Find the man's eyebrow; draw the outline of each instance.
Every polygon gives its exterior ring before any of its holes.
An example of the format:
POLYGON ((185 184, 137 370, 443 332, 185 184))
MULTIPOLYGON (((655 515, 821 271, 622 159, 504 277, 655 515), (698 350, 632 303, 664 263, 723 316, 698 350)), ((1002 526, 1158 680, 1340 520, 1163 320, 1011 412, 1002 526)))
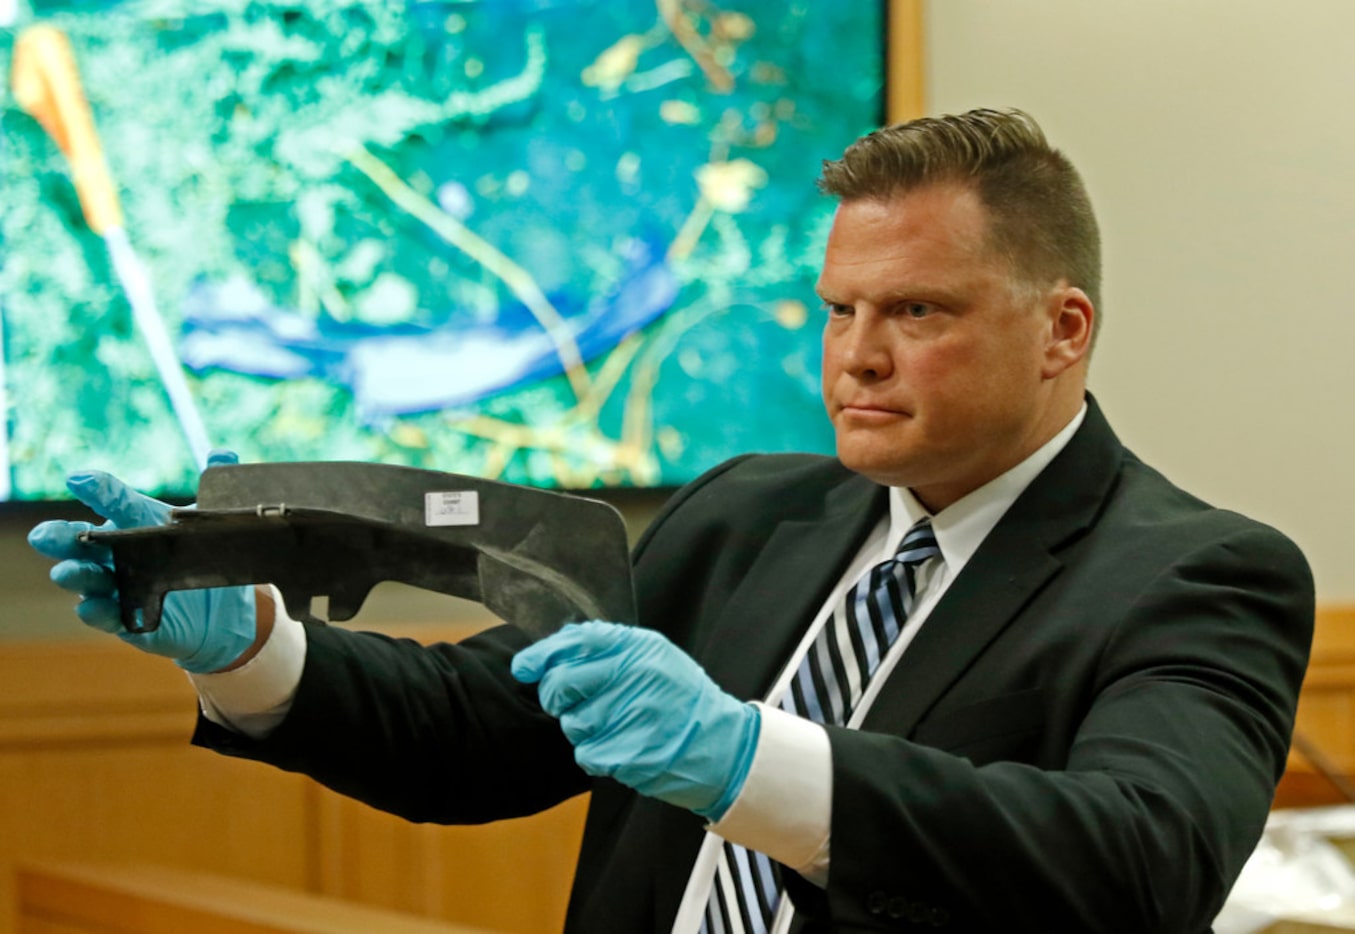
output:
MULTIPOLYGON (((877 304, 889 304, 904 301, 918 301, 950 307, 961 303, 961 294, 954 289, 936 285, 920 284, 892 287, 874 295, 862 296, 877 304)), ((815 293, 824 304, 838 304, 839 300, 833 296, 830 290, 816 288, 815 293)))
POLYGON ((922 283, 914 284, 885 290, 879 297, 882 302, 908 300, 923 301, 946 305, 955 304, 959 298, 959 294, 953 289, 938 285, 922 283))

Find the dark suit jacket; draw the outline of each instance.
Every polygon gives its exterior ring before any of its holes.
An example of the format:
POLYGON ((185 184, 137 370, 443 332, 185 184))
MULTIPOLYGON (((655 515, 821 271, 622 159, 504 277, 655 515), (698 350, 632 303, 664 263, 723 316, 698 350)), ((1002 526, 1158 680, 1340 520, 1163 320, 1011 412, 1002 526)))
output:
MULTIPOLYGON (((933 925, 967 931, 1205 932, 1259 836, 1285 757, 1312 629, 1313 589, 1305 559, 1283 535, 1236 514, 1214 509, 1175 488, 1121 447, 1093 401, 1085 422, 1067 447, 1011 507, 937 605, 858 731, 829 728, 834 777, 831 870, 826 893, 787 872, 802 931, 912 930, 933 925)), ((460 645, 431 647, 331 628, 311 628, 305 671, 292 712, 269 739, 254 743, 202 721, 196 742, 311 774, 341 792, 418 821, 477 822, 533 812, 588 788, 594 792, 566 929, 581 932, 669 931, 702 835, 700 819, 578 771, 556 724, 506 669, 525 639, 505 626, 460 645)), ((887 491, 823 457, 769 456, 729 461, 675 495, 635 549, 635 579, 642 620, 684 646, 736 697, 760 698, 887 502, 887 491)))

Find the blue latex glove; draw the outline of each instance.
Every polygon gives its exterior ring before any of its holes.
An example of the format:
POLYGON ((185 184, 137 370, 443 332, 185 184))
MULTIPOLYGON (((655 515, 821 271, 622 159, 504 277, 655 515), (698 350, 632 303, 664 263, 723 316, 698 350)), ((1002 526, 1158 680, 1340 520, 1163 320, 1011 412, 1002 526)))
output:
MULTIPOLYGON (((42 522, 30 531, 28 542, 40 553, 59 562, 51 570, 51 579, 59 586, 82 597, 75 611, 82 621, 96 629, 116 634, 124 641, 144 651, 173 659, 183 669, 197 673, 217 671, 229 666, 254 644, 255 632, 254 588, 248 586, 178 591, 166 594, 159 629, 149 633, 128 633, 121 623, 109 548, 81 542, 78 535, 95 527, 87 522, 57 521, 42 522)), ((66 484, 75 497, 107 521, 98 529, 124 529, 168 524, 171 506, 132 490, 111 474, 92 472, 72 474, 66 484)), ((208 467, 238 463, 238 457, 231 451, 213 451, 209 456, 208 467)))
POLYGON ((574 746, 576 762, 590 775, 611 777, 646 795, 693 811, 710 820, 719 820, 735 799, 745 782, 759 735, 760 717, 754 705, 742 702, 720 689, 694 660, 656 631, 598 621, 571 625, 519 652, 512 661, 512 676, 525 683, 537 683, 542 708, 559 719, 565 735, 574 746))

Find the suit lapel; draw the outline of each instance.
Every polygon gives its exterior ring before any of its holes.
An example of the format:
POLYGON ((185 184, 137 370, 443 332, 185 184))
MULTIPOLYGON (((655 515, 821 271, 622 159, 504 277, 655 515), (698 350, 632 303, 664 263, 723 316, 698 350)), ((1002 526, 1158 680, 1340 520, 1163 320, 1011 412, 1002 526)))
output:
POLYGON ((762 699, 865 537, 887 507, 887 489, 858 476, 850 475, 815 501, 813 512, 787 510, 794 516, 777 525, 697 654, 713 679, 737 697, 762 699))
POLYGON ((1117 475, 1123 450, 1090 394, 1087 416, 1069 444, 1030 485, 1004 515, 938 603, 888 679, 863 722, 863 729, 876 729, 905 736, 1044 585, 1061 570, 1058 549, 1092 525, 1117 475))

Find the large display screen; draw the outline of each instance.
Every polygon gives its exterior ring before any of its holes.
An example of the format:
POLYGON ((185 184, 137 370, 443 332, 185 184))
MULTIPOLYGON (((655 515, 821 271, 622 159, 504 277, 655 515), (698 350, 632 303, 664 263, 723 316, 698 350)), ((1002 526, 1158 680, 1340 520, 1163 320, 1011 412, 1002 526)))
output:
POLYGON ((0 412, 0 499, 62 498, 66 473, 91 467, 114 471, 141 489, 173 495, 190 492, 208 447, 231 447, 247 461, 355 460, 402 464, 551 487, 672 486, 741 451, 830 450, 832 437, 818 397, 819 325, 813 287, 833 206, 813 185, 822 163, 881 120, 884 75, 883 4, 826 0, 326 0, 275 2, 232 0, 0 1, 0 412))

